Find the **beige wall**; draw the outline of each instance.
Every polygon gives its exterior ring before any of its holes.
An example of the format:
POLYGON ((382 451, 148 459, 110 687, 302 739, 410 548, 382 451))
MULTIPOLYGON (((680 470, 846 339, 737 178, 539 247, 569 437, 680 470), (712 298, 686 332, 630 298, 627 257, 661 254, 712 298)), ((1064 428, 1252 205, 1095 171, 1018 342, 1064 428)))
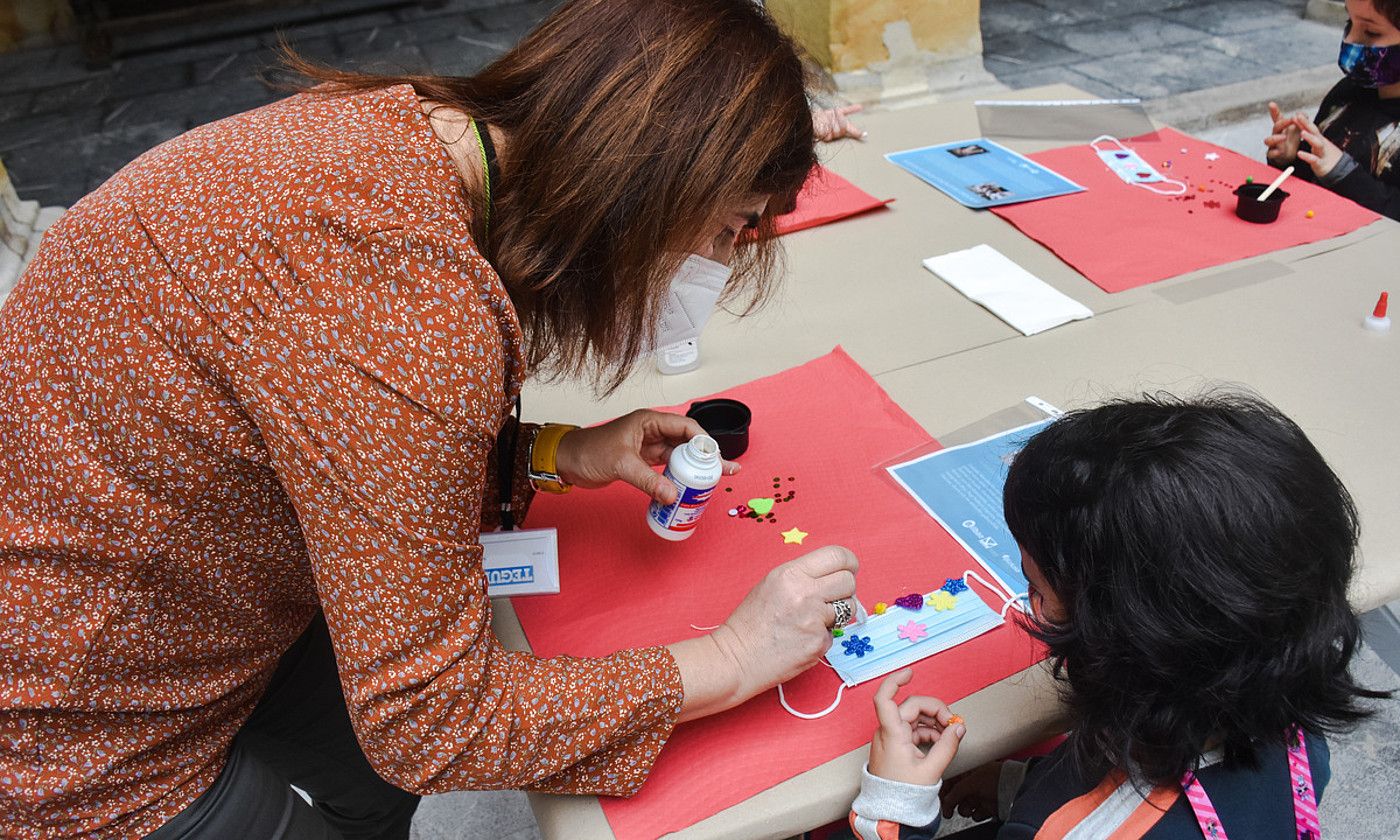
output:
POLYGON ((980 0, 767 0, 767 6, 779 22, 800 41, 811 56, 834 74, 859 71, 903 58, 899 53, 908 46, 940 62, 981 55, 980 0))
POLYGON ((71 22, 71 13, 67 0, 0 0, 0 51, 11 49, 23 43, 34 41, 36 37, 42 41, 63 31, 71 22))

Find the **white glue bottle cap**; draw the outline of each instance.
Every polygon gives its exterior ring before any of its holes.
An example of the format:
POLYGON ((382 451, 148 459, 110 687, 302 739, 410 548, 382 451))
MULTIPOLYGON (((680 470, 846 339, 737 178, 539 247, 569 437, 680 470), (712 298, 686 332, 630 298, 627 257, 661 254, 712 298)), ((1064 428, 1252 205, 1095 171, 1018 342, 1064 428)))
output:
POLYGON ((1382 292, 1372 314, 1366 318, 1364 324, 1367 329, 1378 332, 1388 332, 1391 327, 1391 320, 1387 313, 1388 305, 1388 292, 1382 292))

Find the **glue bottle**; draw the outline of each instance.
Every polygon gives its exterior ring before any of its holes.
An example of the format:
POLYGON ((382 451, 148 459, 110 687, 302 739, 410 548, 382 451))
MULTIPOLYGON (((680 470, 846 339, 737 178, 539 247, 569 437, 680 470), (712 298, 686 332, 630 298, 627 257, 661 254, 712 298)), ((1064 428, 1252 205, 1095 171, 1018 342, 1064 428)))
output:
POLYGON ((647 520, 653 532, 665 539, 679 541, 688 538, 694 531, 722 474, 722 461, 718 444, 713 438, 703 434, 696 436, 685 444, 674 448, 663 476, 677 488, 678 500, 668 505, 653 500, 649 506, 647 520))
POLYGON ((1378 332, 1388 332, 1391 327, 1391 320, 1387 313, 1388 305, 1388 292, 1382 292, 1372 313, 1364 320, 1364 325, 1367 329, 1378 332))

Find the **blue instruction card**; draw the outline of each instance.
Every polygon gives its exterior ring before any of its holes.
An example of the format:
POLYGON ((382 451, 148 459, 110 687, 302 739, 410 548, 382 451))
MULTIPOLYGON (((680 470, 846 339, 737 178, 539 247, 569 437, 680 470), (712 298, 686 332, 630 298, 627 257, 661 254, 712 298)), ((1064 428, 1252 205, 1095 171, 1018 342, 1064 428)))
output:
POLYGON ((1054 421, 1048 418, 964 445, 946 448, 912 460, 887 467, 889 474, 984 567, 1010 595, 1020 595, 1026 592, 1028 583, 1020 568, 1020 553, 1004 519, 1002 492, 1011 463, 1030 438, 1054 421))
POLYGON ((980 138, 886 154, 886 159, 915 175, 965 206, 980 209, 1035 200, 1083 191, 1083 187, 1026 157, 985 138, 980 138))

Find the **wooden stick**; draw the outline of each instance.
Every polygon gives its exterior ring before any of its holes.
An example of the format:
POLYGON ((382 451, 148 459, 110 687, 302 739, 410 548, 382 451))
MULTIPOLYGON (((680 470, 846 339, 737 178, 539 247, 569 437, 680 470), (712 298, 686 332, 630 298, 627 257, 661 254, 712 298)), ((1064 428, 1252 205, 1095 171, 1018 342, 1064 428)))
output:
POLYGON ((1295 166, 1289 166, 1270 184, 1268 188, 1261 193, 1257 200, 1263 202, 1277 190, 1281 185, 1294 171, 1295 166))

